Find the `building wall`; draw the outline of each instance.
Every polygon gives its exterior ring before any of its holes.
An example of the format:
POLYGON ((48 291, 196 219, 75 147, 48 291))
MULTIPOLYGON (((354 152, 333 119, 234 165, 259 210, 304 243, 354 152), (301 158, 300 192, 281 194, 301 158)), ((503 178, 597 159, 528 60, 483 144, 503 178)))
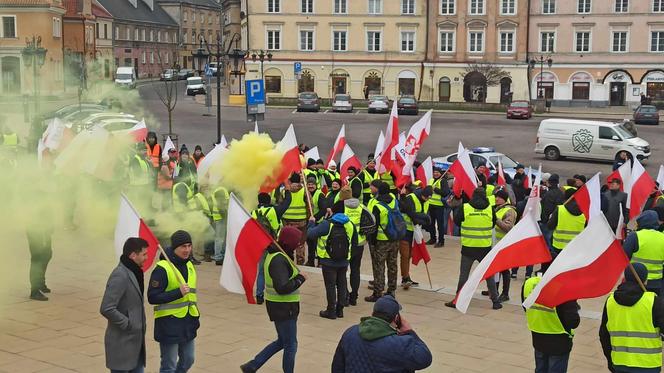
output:
POLYGON ((97 79, 112 80, 116 69, 115 66, 114 50, 113 45, 113 24, 112 19, 97 17, 96 20, 96 35, 95 68, 93 72, 96 76, 97 79))
POLYGON ((177 27, 165 27, 157 25, 148 25, 116 20, 113 25, 113 38, 115 66, 131 66, 135 67, 139 79, 158 77, 163 70, 171 67, 177 60, 177 27))

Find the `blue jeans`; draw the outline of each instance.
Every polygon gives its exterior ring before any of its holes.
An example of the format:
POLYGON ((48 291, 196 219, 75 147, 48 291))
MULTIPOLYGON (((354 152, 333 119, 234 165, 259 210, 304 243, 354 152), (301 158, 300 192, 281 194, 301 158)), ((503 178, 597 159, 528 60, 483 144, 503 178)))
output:
POLYGON ((264 295, 265 283, 264 268, 264 264, 267 253, 267 249, 262 255, 258 265, 258 271, 256 283, 256 291, 255 293, 256 297, 263 297, 264 295))
POLYGON ((284 373, 291 373, 294 371, 295 357, 297 350, 297 320, 293 319, 274 322, 278 337, 277 340, 266 346, 248 365, 255 370, 259 369, 274 355, 283 349, 284 351, 283 356, 282 369, 284 373))
POLYGON ((137 366, 137 367, 131 370, 115 370, 111 369, 110 372, 113 373, 144 373, 144 368, 142 362, 137 366))
POLYGON ((227 223, 225 219, 221 219, 223 220, 216 221, 215 224, 214 255, 213 253, 212 259, 216 261, 221 261, 224 259, 225 251, 225 247, 227 223))
POLYGON ((567 372, 568 363, 569 359, 569 353, 562 355, 547 355, 536 350, 535 351, 535 373, 563 373, 567 372))
POLYGON ((195 356, 194 339, 190 341, 178 344, 168 344, 160 343, 161 359, 160 373, 186 373, 193 365, 195 356))

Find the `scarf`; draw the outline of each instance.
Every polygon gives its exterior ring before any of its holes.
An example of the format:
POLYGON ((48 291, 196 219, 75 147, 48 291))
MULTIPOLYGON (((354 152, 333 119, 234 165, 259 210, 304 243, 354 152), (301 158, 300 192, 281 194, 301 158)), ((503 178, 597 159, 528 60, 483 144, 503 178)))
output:
POLYGON ((120 262, 131 271, 134 275, 138 283, 141 294, 142 296, 144 293, 144 275, 142 269, 132 260, 128 257, 123 254, 120 258, 120 262))

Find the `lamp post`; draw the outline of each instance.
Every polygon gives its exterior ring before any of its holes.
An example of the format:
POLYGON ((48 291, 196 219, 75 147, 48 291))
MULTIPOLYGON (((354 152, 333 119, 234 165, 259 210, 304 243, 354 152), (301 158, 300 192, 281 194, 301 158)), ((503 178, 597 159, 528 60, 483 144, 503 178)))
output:
POLYGON ((545 97, 544 90, 542 86, 543 74, 543 68, 545 61, 549 69, 553 63, 553 59, 549 56, 540 55, 539 57, 533 58, 529 61, 529 65, 532 71, 539 62, 540 68, 539 82, 537 92, 537 99, 544 99, 545 97))
POLYGON ((40 111, 38 93, 38 69, 41 69, 45 62, 45 57, 48 50, 41 46, 41 36, 36 36, 32 35, 32 40, 26 37, 26 46, 22 51, 22 56, 24 64, 26 68, 33 67, 33 90, 35 105, 35 115, 39 114, 40 111))
POLYGON ((267 57, 268 62, 272 61, 273 54, 269 51, 265 51, 261 49, 260 51, 256 51, 252 52, 251 56, 252 62, 256 62, 257 58, 260 62, 260 65, 261 79, 264 80, 264 62, 267 57))
MULTIPOLYGON (((236 77, 242 75, 241 71, 241 67, 240 63, 245 61, 244 60, 247 55, 247 51, 242 50, 238 47, 239 41, 239 34, 236 33, 233 37, 234 39, 237 34, 238 38, 236 41, 236 47, 231 50, 229 45, 229 50, 227 54, 232 60, 233 64, 233 69, 230 73, 236 77)), ((242 94, 242 83, 240 78, 238 81, 239 94, 242 94)))
POLYGON ((203 40, 202 37, 199 43, 199 47, 196 50, 191 52, 192 54, 194 64, 194 68, 198 73, 200 77, 201 76, 205 65, 208 61, 209 54, 203 47, 203 40))

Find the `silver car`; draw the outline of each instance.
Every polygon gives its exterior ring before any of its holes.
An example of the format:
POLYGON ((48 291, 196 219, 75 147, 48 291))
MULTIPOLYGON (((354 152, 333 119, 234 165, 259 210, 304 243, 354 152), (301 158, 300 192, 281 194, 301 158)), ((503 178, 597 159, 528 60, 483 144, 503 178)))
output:
POLYGON ((368 113, 376 113, 380 112, 383 113, 387 113, 390 111, 389 102, 389 97, 382 95, 373 95, 369 97, 368 113))
POLYGON ((353 112, 353 107, 350 95, 346 94, 336 94, 332 106, 332 110, 335 112, 353 112))

